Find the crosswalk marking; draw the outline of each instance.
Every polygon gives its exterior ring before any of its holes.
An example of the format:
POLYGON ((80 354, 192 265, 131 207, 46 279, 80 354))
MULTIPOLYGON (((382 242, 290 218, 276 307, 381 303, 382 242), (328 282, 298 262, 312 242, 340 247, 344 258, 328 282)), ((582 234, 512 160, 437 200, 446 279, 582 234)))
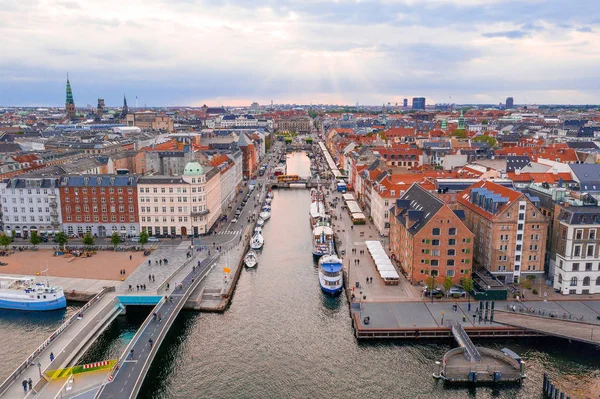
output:
POLYGON ((226 230, 218 232, 217 235, 228 235, 226 234, 232 235, 241 234, 242 230, 243 229, 238 229, 240 230, 226 230))

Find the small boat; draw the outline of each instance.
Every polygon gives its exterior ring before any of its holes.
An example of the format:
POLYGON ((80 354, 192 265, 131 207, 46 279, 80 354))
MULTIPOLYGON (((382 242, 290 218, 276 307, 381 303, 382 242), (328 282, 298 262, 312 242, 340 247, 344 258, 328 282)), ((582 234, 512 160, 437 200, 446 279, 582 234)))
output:
POLYGON ((270 190, 267 194, 267 198, 271 198, 271 200, 274 196, 273 192, 271 191, 270 190))
POLYGON ((339 294, 343 288, 343 278, 342 267, 343 267, 341 259, 334 254, 330 254, 321 257, 319 261, 319 267, 318 271, 319 275, 319 281, 322 291, 332 295, 339 294))
POLYGON ((265 204, 270 205, 272 201, 272 198, 271 197, 267 197, 265 200, 265 204))
POLYGON ((250 245, 251 249, 257 250, 262 248, 264 244, 264 239, 260 233, 255 233, 253 237, 251 238, 250 245))
POLYGON ((258 258, 256 253, 252 250, 248 252, 244 258, 244 262, 247 267, 252 268, 256 266, 258 262, 258 258))
MULTIPOLYGON (((257 221, 257 226, 260 228, 265 225, 265 221, 261 216, 257 221)), ((262 234, 262 231, 261 232, 262 234)))
POLYGON ((260 218, 261 218, 265 221, 269 219, 271 214, 270 215, 270 211, 263 211, 259 214, 260 218))
MULTIPOLYGON (((254 233, 257 233, 262 234, 262 227, 260 226, 256 226, 254 230, 254 233)), ((263 222, 264 224, 264 221, 263 222)))

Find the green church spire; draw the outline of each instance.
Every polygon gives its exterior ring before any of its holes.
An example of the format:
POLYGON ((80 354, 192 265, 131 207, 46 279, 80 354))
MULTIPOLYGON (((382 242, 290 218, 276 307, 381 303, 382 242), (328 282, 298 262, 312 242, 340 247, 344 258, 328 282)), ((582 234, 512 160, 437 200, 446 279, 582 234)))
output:
POLYGON ((69 79, 67 74, 66 93, 66 104, 74 104, 74 101, 69 79))
POLYGON ((464 130, 465 128, 465 120, 462 109, 458 120, 458 129, 460 130, 464 130))

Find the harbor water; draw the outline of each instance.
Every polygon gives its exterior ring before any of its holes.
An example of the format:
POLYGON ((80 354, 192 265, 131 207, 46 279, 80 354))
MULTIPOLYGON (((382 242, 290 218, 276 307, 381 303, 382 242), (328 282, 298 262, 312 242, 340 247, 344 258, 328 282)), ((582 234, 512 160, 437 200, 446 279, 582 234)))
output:
MULTIPOLYGON (((435 361, 454 345, 451 340, 433 341, 386 341, 358 342, 354 337, 345 296, 326 297, 319 288, 317 269, 311 253, 311 232, 308 219, 309 191, 304 189, 276 190, 272 206, 272 216, 263 228, 265 243, 256 267, 242 271, 230 308, 223 315, 184 311, 177 319, 157 354, 138 397, 151 399, 232 398, 540 398, 543 371, 584 388, 600 380, 600 360, 596 348, 554 339, 537 339, 502 341, 482 341, 477 343, 498 349, 507 346, 521 355, 527 364, 528 377, 521 385, 477 387, 449 387, 431 377, 435 361)), ((51 330, 49 322, 21 313, 0 313, 1 350, 9 362, 3 362, 2 374, 6 375, 25 357, 24 342, 41 342, 51 330)), ((103 360, 118 355, 145 315, 128 312, 127 316, 118 319, 84 357, 86 361, 103 360)), ((302 152, 288 155, 288 174, 309 175, 310 160, 302 152)), ((60 318, 73 311, 70 307, 64 314, 56 316, 55 324, 60 324, 60 318)))

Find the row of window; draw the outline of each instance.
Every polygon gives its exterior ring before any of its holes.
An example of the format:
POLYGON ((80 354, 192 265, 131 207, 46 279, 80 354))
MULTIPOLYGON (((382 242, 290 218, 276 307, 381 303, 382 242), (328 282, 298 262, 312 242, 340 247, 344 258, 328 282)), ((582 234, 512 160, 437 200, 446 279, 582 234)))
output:
MULTIPOLYGON (((93 220, 93 222, 99 222, 101 218, 97 215, 89 216, 91 215, 86 215, 83 217, 78 215, 74 218, 71 216, 66 216, 66 222, 83 222, 81 221, 90 222, 93 220)), ((112 222, 116 222, 118 221, 122 223, 126 222, 126 216, 120 216, 117 221, 117 215, 110 215, 110 221, 112 222)), ((131 223, 135 223, 135 216, 129 216, 127 220, 131 223)), ((102 215, 102 222, 108 222, 109 218, 107 215, 102 215)))
MULTIPOLYGON (((43 208, 38 206, 37 211, 38 213, 42 213, 45 209, 46 214, 50 212, 50 208, 49 207, 43 208)), ((15 207, 12 208, 13 213, 17 213, 19 212, 19 208, 15 207)), ((26 208, 24 207, 20 207, 21 213, 26 213, 26 208)), ((35 208, 31 207, 29 209, 29 213, 33 213, 35 212, 35 208)), ((8 213, 9 212, 9 208, 8 207, 4 207, 4 213, 8 213)))
MULTIPOLYGON (((582 281, 583 282, 582 286, 590 286, 591 284, 591 278, 589 277, 584 277, 582 281)), ((577 286, 579 281, 577 277, 572 277, 570 281, 570 286, 577 286)), ((600 276, 596 278, 596 282, 595 284, 596 286, 600 286, 600 276)), ((559 274, 559 284, 562 284, 562 275, 559 274)))
MULTIPOLYGON (((103 204, 99 209, 97 205, 93 205, 91 209, 95 213, 101 209, 101 212, 106 213, 108 209, 110 209, 110 212, 112 213, 116 212, 116 206, 111 204, 110 208, 103 204)), ((120 204, 118 210, 121 214, 125 212, 125 206, 120 204)), ((90 211, 90 207, 88 205, 84 205, 82 210, 86 213, 90 211)), ((129 205, 128 210, 131 213, 135 212, 134 205, 129 205)), ((74 207, 75 212, 77 213, 81 212, 81 207, 78 205, 74 207)), ((65 206, 65 212, 70 213, 72 208, 69 206, 65 206)))
MULTIPOLYGON (((438 249, 423 249, 420 251, 424 254, 430 254, 433 256, 440 256, 440 250, 438 249)), ((456 250, 454 249, 448 249, 447 251, 447 255, 450 256, 455 256, 456 254, 456 250)), ((463 253, 470 253, 470 249, 466 248, 462 248, 461 251, 463 253)))
MULTIPOLYGON (((21 216, 19 219, 19 216, 14 216, 12 221, 17 222, 21 221, 23 222, 27 222, 27 216, 21 216)), ((41 222, 45 221, 50 222, 52 217, 48 216, 39 216, 38 215, 37 220, 41 222)), ((37 221, 35 216, 29 216, 29 221, 33 222, 37 221)), ((9 216, 5 216, 4 218, 5 222, 10 222, 10 218, 9 216)))
MULTIPOLYGON (((463 275, 470 274, 472 270, 468 269, 462 269, 458 271, 456 271, 463 275)), ((455 275, 455 270, 447 270, 446 272, 446 276, 449 277, 454 277, 455 275)), ((423 275, 429 275, 430 271, 430 270, 426 269, 423 269, 419 272, 423 275)), ((439 271, 437 270, 431 270, 431 274, 433 276, 439 276, 439 271)))
MULTIPOLYGON (((505 265, 498 265, 497 267, 497 271, 501 272, 502 271, 507 271, 507 266, 505 265)), ((535 265, 528 265, 527 268, 528 271, 535 271, 537 270, 537 266, 535 265)), ((519 265, 515 265, 514 268, 515 271, 519 271, 520 270, 520 266, 519 265)))
MULTIPOLYGON (((154 217, 154 221, 155 223, 159 223, 162 218, 162 223, 163 222, 166 223, 168 219, 168 218, 164 216, 161 218, 157 217, 154 217)), ((152 217, 148 216, 148 217, 141 216, 141 222, 152 222, 152 217)), ((178 216, 177 219, 180 222, 188 222, 188 217, 186 216, 178 216)), ((170 222, 174 222, 176 221, 176 217, 172 216, 170 218, 170 222)))
MULTIPOLYGON (((575 239, 578 240, 582 240, 584 236, 584 232, 583 229, 576 229, 575 232, 575 239)), ((588 232, 588 239, 592 240, 596 239, 596 229, 590 229, 588 232)), ((564 228, 563 231, 563 238, 566 239, 566 228, 564 228)))
MULTIPOLYGON (((421 259, 421 264, 428 264, 433 267, 435 267, 439 266, 439 260, 435 259, 430 259, 432 260, 426 259, 421 259)), ((446 262, 446 266, 451 266, 449 267, 455 266, 455 260, 453 259, 447 259, 446 262)), ((470 263, 470 259, 461 259, 461 263, 465 264, 469 264, 470 263)))
MULTIPOLYGON (((432 230, 432 234, 433 236, 437 236, 441 235, 441 229, 439 228, 433 228, 432 230)), ((457 229, 453 227, 448 229, 448 235, 452 236, 456 235, 457 229)))
MULTIPOLYGON (((160 192, 161 193, 187 193, 187 187, 176 187, 178 188, 169 187, 168 190, 164 187, 160 188, 156 187, 152 188, 152 192, 149 187, 139 187, 139 193, 149 193, 151 192, 156 194, 160 192)), ((199 192, 203 192, 205 187, 198 187, 197 190, 199 192)), ((191 192, 196 193, 196 187, 192 187, 191 192)), ((192 183, 196 183, 196 178, 192 178, 192 183)))
MULTIPOLYGON (((48 195, 48 194, 52 195, 56 194, 54 189, 36 189, 34 194, 40 195, 43 193, 44 195, 48 195)), ((33 193, 33 189, 27 189, 27 193, 28 195, 32 195, 33 193)), ((24 189, 19 189, 19 195, 23 195, 24 193, 24 189)), ((13 195, 17 194, 15 189, 11 189, 11 194, 13 195)), ((7 190, 3 188, 1 191, 5 195, 7 190)))
MULTIPOLYGON (((596 244, 590 244, 586 246, 586 251, 585 256, 590 257, 594 257, 595 249, 596 244)), ((582 245, 574 245, 573 248, 573 254, 572 256, 578 257, 583 255, 582 249, 582 245)))
MULTIPOLYGON (((197 197, 195 196, 191 198, 192 203, 193 202, 201 202, 205 200, 207 196, 203 196, 205 195, 197 197)), ((150 197, 140 197, 140 202, 143 203, 148 203, 152 202, 150 197)), ((187 197, 183 197, 183 201, 181 197, 177 197, 177 202, 187 202, 187 197)), ((167 201, 167 197, 160 197, 161 202, 166 203, 167 201)), ((156 203, 159 202, 159 197, 154 197, 152 201, 156 203)), ((169 201, 167 202, 175 202, 175 197, 169 197, 169 201)))
MULTIPOLYGON (((70 199, 71 198, 67 197, 63 199, 65 203, 70 203, 70 199)), ((124 201, 123 197, 118 197, 118 201, 119 203, 123 203, 124 201)), ((79 197, 75 197, 74 202, 76 203, 80 203, 80 199, 79 197)), ((106 203, 106 197, 100 197, 101 199, 101 203, 106 203)), ((88 203, 88 197, 83 197, 83 203, 88 203)), ((97 203, 97 199, 96 197, 92 197, 92 203, 97 203)), ((110 197, 110 203, 115 203, 115 199, 114 197, 110 197)), ((128 203, 133 203, 133 197, 129 197, 128 199, 128 203)))
MULTIPOLYGON (((80 189, 83 194, 88 194, 88 188, 85 187, 80 189)), ((121 186, 119 189, 118 187, 116 193, 120 194, 123 194, 124 190, 121 186)), ((115 191, 114 187, 109 187, 109 193, 114 195, 115 191)), ((133 194, 133 190, 131 187, 127 188, 127 193, 129 194, 133 194)), ((74 193, 77 194, 79 193, 79 188, 75 187, 73 188, 72 188, 74 193)), ((65 194, 70 192, 70 188, 65 186, 64 190, 65 194)), ((96 189, 97 188, 93 187, 90 189, 92 194, 96 194, 96 189)), ((100 190, 100 194, 105 194, 105 188, 101 187, 100 190)))
MULTIPOLYGON (((430 244, 434 246, 439 246, 440 244, 440 240, 438 239, 431 239, 433 240, 426 239, 422 239, 422 243, 426 244, 430 244)), ((453 246, 456 245, 456 239, 452 238, 447 240, 447 245, 453 246)), ((465 239, 463 237, 462 242, 465 243, 469 243, 470 239, 469 238, 465 239)))

